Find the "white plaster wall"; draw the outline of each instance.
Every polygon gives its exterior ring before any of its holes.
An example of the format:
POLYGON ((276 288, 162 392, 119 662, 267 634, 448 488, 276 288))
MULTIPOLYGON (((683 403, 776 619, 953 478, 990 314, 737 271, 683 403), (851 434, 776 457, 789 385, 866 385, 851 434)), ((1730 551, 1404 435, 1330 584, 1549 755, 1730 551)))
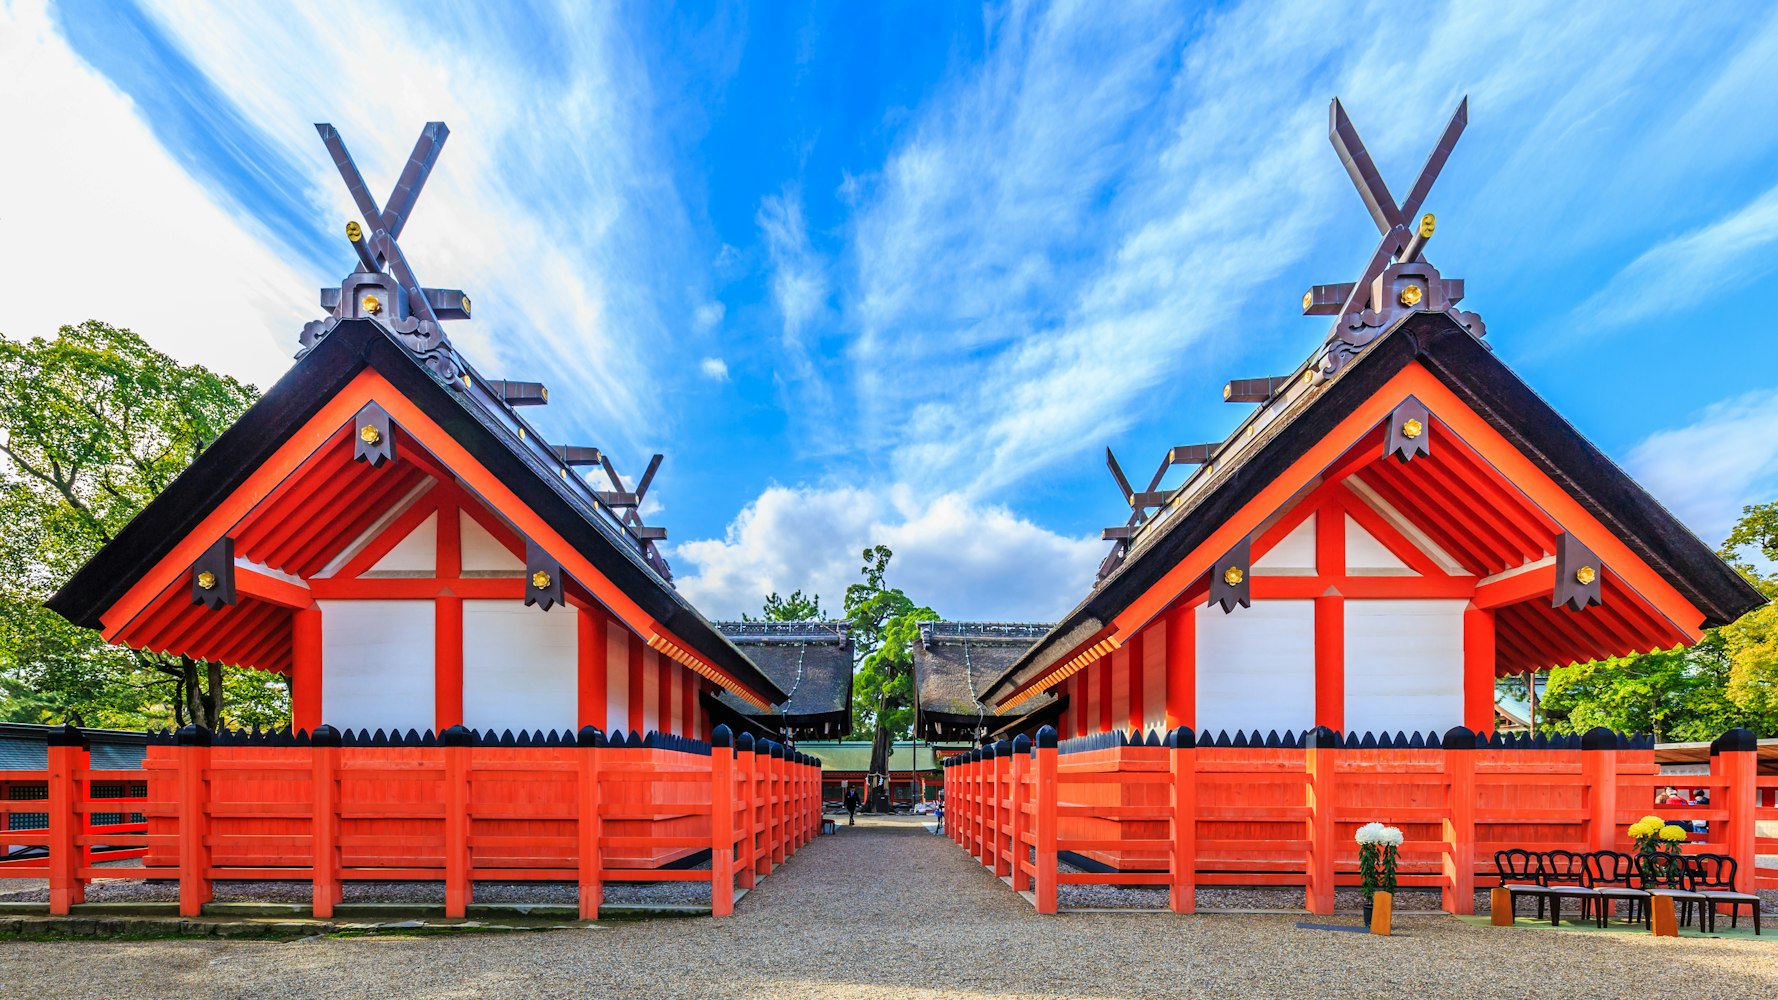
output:
POLYGON ((635 727, 628 715, 628 632, 616 620, 609 620, 607 628, 607 732, 621 730, 627 733, 635 727))
POLYGON ((1352 575, 1418 575, 1355 520, 1348 515, 1344 518, 1346 538, 1347 560, 1347 570, 1352 575))
POLYGON ((1312 515, 1289 532, 1263 555, 1254 561, 1252 568, 1255 575, 1313 575, 1316 571, 1316 517, 1312 515))
POLYGON ((1345 727, 1352 732, 1442 732, 1463 722, 1463 600, 1347 600, 1345 604, 1345 727))
POLYGON ((464 724, 472 729, 517 730, 574 729, 577 711, 577 612, 570 606, 558 606, 547 613, 513 600, 464 600, 464 724))
POLYGON ((1145 727, 1165 732, 1166 683, 1165 643, 1166 629, 1166 619, 1161 619, 1145 631, 1144 709, 1145 727))
POLYGON ((460 510, 460 554, 462 569, 467 574, 508 574, 516 576, 523 575, 524 562, 509 550, 468 513, 460 510))
POLYGON ((366 572, 366 576, 380 574, 405 576, 420 575, 430 576, 435 572, 438 517, 436 512, 426 518, 366 572))
POLYGON ((337 728, 420 730, 435 728, 435 604, 429 600, 318 600, 322 623, 322 721, 337 728))
POLYGON ((1303 600, 1254 601, 1252 608, 1238 608, 1226 616, 1218 605, 1197 608, 1197 729, 1217 732, 1291 730, 1299 732, 1314 725, 1315 710, 1313 601, 1303 600))

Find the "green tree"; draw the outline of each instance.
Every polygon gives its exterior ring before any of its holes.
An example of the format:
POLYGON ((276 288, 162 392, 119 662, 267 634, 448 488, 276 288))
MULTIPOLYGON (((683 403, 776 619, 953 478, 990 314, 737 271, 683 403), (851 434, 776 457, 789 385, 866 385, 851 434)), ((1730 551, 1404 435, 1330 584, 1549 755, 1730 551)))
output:
MULTIPOLYGON (((1727 625, 1707 631, 1700 642, 1692 647, 1553 668, 1539 708, 1542 723, 1559 732, 1582 732, 1599 725, 1623 732, 1651 733, 1663 741, 1707 741, 1731 727, 1745 727, 1763 736, 1778 735, 1778 605, 1767 603, 1727 625)), ((1719 553, 1769 598, 1778 597, 1778 574, 1762 576, 1741 556, 1751 547, 1778 562, 1778 502, 1748 506, 1719 553)))
POLYGON ((785 597, 774 591, 765 599, 762 615, 756 618, 743 612, 742 619, 748 622, 782 622, 820 619, 824 617, 818 595, 804 595, 800 589, 785 597))
POLYGON ((275 725, 287 718, 288 688, 272 674, 106 645, 95 632, 70 625, 40 603, 165 487, 257 397, 252 387, 197 366, 182 366, 126 329, 92 321, 60 329, 58 337, 21 342, 0 338, 0 553, 0 716, 9 720, 125 727, 193 722, 215 726, 227 702, 237 724, 275 725))
POLYGON ((912 649, 918 638, 918 623, 939 618, 933 609, 918 605, 900 589, 888 587, 885 578, 893 552, 880 544, 862 552, 861 582, 848 585, 843 606, 859 667, 855 670, 852 732, 858 734, 883 730, 890 740, 910 738, 913 720, 912 649))

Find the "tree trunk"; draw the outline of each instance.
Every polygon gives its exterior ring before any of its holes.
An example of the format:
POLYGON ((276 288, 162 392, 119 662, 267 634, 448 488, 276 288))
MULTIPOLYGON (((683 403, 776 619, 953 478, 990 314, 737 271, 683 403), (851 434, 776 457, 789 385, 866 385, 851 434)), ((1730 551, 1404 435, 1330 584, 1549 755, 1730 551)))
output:
POLYGON ((876 715, 876 721, 871 758, 867 775, 867 796, 864 808, 866 812, 888 814, 893 810, 888 788, 888 761, 890 754, 889 732, 885 719, 887 706, 886 693, 880 691, 876 715))
POLYGON ((204 678, 200 679, 198 662, 187 656, 180 656, 180 687, 183 698, 184 717, 192 723, 215 731, 221 715, 223 697, 222 664, 215 662, 205 662, 204 678))

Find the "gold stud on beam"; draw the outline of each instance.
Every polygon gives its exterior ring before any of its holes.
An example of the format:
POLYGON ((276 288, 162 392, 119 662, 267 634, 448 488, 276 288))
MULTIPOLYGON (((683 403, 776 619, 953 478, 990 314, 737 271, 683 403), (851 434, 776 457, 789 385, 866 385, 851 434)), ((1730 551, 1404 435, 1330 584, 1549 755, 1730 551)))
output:
POLYGON ((1594 582, 1597 578, 1597 573, 1593 566, 1582 566, 1576 571, 1575 576, 1576 581, 1583 585, 1588 585, 1594 582))
POLYGON ((366 445, 374 445, 380 442, 382 438, 381 432, 373 425, 365 424, 359 431, 359 437, 366 445))
POLYGON ((1421 237, 1426 238, 1430 238, 1434 233, 1436 226, 1436 217, 1431 213, 1427 213, 1422 216, 1419 222, 1418 232, 1421 237))
POLYGON ((1310 309, 1313 304, 1314 298, 1314 294, 1312 290, 1304 293, 1302 304, 1302 309, 1306 312, 1310 309))
POLYGON ((1417 305, 1422 301, 1424 293, 1419 285, 1409 284, 1402 289, 1398 296, 1400 303, 1404 306, 1411 308, 1417 305))
POLYGON ((379 299, 373 295, 368 295, 363 298, 361 305, 364 311, 372 315, 380 314, 382 310, 382 305, 379 299))
POLYGON ((538 570, 532 574, 530 580, 534 588, 541 590, 547 589, 550 585, 552 581, 550 574, 542 570, 538 570))
POLYGON ((214 590, 217 584, 217 578, 214 573, 207 570, 198 574, 196 581, 199 587, 205 590, 214 590))
POLYGON ((1424 432, 1424 426, 1421 421, 1414 419, 1408 419, 1402 426, 1401 432, 1404 437, 1410 439, 1418 438, 1424 432))
POLYGON ((349 240, 354 243, 360 242, 363 236, 362 229, 360 225, 356 220, 346 222, 345 232, 349 240))
POLYGON ((1244 572, 1238 567, 1230 566, 1223 575, 1223 579, 1226 584, 1232 587, 1240 584, 1244 578, 1244 572))

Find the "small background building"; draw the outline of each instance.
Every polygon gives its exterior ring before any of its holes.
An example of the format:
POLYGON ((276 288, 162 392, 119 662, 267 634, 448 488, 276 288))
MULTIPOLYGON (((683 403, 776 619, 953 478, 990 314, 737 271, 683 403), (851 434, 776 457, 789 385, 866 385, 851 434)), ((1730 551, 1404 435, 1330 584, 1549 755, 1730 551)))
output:
POLYGON ((839 739, 850 730, 854 651, 845 620, 780 622, 726 621, 713 623, 775 684, 786 693, 786 699, 764 712, 726 691, 704 694, 705 703, 713 718, 727 723, 737 732, 748 730, 775 740, 839 739))
POLYGON ((994 709, 981 699, 988 686, 1052 628, 1049 624, 935 621, 920 623, 920 639, 913 651, 919 737, 930 741, 970 743, 1032 732, 1044 724, 1056 725, 1067 704, 1067 695, 1041 694, 1016 714, 994 709))

